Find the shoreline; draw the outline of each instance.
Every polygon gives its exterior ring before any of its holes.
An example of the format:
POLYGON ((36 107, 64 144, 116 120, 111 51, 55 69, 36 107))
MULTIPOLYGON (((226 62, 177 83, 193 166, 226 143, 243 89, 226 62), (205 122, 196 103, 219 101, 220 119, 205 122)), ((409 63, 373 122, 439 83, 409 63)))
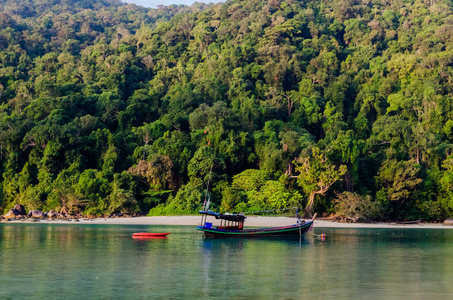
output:
MULTIPOLYGON (((114 218, 79 219, 79 221, 51 220, 33 220, 28 219, 24 220, 14 220, 0 223, 9 224, 26 223, 53 224, 108 225, 171 225, 198 226, 200 223, 200 216, 196 215, 190 216, 166 216, 144 217, 114 218)), ((445 225, 441 223, 398 224, 396 223, 343 223, 328 221, 320 219, 315 219, 314 228, 327 228, 356 229, 360 228, 367 229, 375 228, 404 229, 416 228, 429 229, 453 229, 453 226, 445 225)), ((274 227, 291 225, 295 223, 295 218, 287 217, 273 217, 247 216, 245 227, 274 227)))

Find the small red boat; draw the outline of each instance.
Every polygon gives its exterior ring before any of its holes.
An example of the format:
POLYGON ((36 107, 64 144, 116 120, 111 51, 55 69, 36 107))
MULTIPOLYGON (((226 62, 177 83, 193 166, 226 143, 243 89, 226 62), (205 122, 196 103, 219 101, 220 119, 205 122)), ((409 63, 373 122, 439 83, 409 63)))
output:
POLYGON ((165 236, 154 236, 142 237, 138 236, 134 236, 132 237, 134 241, 141 241, 158 240, 164 240, 169 239, 165 236))
POLYGON ((141 232, 137 233, 133 233, 132 236, 134 238, 159 238, 166 237, 166 236, 171 233, 156 233, 144 232, 141 232))

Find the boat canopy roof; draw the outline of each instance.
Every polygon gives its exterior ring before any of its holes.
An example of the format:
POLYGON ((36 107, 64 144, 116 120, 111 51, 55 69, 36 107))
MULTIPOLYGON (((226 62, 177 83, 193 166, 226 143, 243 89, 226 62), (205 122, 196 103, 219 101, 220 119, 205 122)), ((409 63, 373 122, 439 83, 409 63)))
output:
POLYGON ((221 219, 231 221, 236 221, 240 222, 241 220, 243 223, 246 218, 243 214, 230 214, 228 213, 224 214, 216 213, 210 210, 206 211, 207 210, 201 210, 200 209, 199 214, 203 214, 211 216, 213 216, 217 219, 221 219))

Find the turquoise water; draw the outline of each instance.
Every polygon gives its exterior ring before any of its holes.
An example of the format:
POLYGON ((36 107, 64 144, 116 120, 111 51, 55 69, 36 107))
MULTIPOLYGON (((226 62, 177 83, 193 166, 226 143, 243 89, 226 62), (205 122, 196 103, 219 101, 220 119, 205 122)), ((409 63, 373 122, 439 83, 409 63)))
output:
POLYGON ((309 235, 304 240, 252 239, 205 239, 193 226, 127 226, 35 224, 0 224, 0 299, 222 299, 401 299, 449 299, 453 293, 453 230, 431 229, 329 229, 315 228, 315 234, 326 233, 328 238, 324 241, 309 235), (131 238, 132 233, 141 231, 171 232, 167 239, 135 240, 131 238))

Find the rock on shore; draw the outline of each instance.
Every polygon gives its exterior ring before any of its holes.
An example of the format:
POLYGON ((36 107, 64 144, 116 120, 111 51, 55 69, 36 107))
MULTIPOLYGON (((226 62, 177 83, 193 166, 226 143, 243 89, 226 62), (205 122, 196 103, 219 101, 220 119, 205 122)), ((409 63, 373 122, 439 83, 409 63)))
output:
POLYGON ((30 210, 27 215, 27 217, 32 218, 42 219, 47 218, 47 214, 42 211, 36 210, 30 210))
POLYGON ((18 218, 25 217, 25 215, 23 215, 17 210, 13 208, 14 209, 11 209, 3 216, 5 219, 9 219, 14 218, 14 219, 18 218))
POLYGON ((453 225, 453 219, 446 219, 443 223, 443 225, 453 225))

